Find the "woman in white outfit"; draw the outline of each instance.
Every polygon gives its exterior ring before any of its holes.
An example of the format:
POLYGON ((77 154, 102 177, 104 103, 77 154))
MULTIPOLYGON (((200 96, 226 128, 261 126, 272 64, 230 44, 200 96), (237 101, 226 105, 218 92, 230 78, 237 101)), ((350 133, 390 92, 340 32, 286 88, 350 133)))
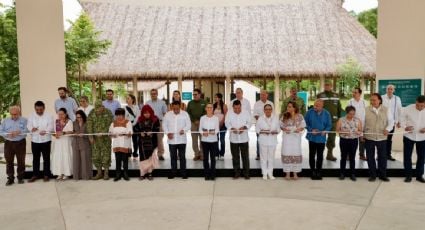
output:
POLYGON ((66 134, 73 134, 73 123, 69 118, 67 112, 65 108, 60 108, 57 114, 58 118, 55 122, 55 129, 56 133, 55 135, 56 139, 54 143, 54 147, 52 153, 51 168, 53 175, 58 175, 57 180, 64 180, 68 177, 72 175, 72 168, 73 156, 71 144, 72 144, 72 140, 70 136, 66 136, 66 134))
POLYGON ((273 175, 273 165, 275 156, 275 152, 277 144, 277 136, 280 131, 279 121, 278 117, 273 114, 273 107, 269 104, 264 105, 264 115, 259 118, 256 125, 256 132, 259 136, 259 141, 260 145, 259 148, 260 152, 261 168, 264 181, 269 177, 269 179, 275 179, 273 175))
POLYGON ((283 115, 280 125, 283 132, 282 139, 282 156, 283 170, 286 175, 285 179, 290 179, 291 171, 293 174, 293 178, 297 180, 298 176, 297 173, 301 172, 302 168, 302 150, 301 145, 302 133, 306 125, 305 121, 303 117, 299 112, 298 107, 295 102, 289 102, 286 111, 283 115))

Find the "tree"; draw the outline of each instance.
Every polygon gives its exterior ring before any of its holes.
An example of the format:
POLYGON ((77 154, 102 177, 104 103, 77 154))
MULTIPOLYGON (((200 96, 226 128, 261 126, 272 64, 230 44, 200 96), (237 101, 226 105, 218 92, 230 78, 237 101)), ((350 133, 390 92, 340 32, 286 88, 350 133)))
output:
POLYGON ((81 79, 89 64, 98 59, 101 55, 105 53, 111 44, 109 40, 99 38, 101 32, 95 30, 94 26, 87 14, 82 13, 78 19, 74 23, 70 22, 72 26, 70 30, 65 32, 65 52, 67 76, 67 80, 68 86, 72 92, 77 90, 76 84, 72 81, 78 80, 78 88, 79 96, 81 96, 84 89, 85 93, 90 93, 90 83, 83 84, 81 79))
POLYGON ((362 71, 360 64, 354 59, 352 58, 348 58, 346 62, 342 64, 337 67, 337 72, 339 77, 338 86, 339 87, 341 96, 343 96, 349 94, 354 87, 358 87, 359 85, 361 75, 362 71))
POLYGON ((7 7, 1 4, 0 7, 0 116, 4 116, 8 109, 12 105, 19 104, 20 98, 18 56, 17 43, 16 20, 16 12, 15 7, 7 7))
POLYGON ((377 8, 375 8, 365 11, 362 12, 357 15, 357 18, 360 23, 376 38, 377 38, 377 22, 378 12, 377 8))

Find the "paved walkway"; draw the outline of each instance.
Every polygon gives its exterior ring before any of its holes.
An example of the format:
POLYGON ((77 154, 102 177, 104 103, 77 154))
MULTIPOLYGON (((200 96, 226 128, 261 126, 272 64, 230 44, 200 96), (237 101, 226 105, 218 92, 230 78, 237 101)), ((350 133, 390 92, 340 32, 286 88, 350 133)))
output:
MULTIPOLYGON (((297 181, 286 181, 281 178, 271 181, 264 181, 259 178, 235 181, 229 178, 220 178, 214 182, 206 181, 199 178, 168 180, 164 178, 156 178, 153 182, 133 179, 128 182, 94 181, 37 182, 32 184, 14 185, 10 187, 0 186, 0 229, 66 229, 70 230, 97 229, 180 229, 188 230, 227 229, 255 230, 264 229, 324 229, 328 230, 355 229, 423 229, 423 217, 425 210, 425 185, 415 182, 406 185, 401 178, 392 178, 390 183, 375 182, 371 183, 364 179, 353 182, 348 180, 340 181, 335 178, 326 178, 322 181, 314 181, 304 178, 297 181)), ((4 166, 0 166, 0 174, 4 175, 4 166)), ((2 175, 1 182, 6 181, 2 175)))

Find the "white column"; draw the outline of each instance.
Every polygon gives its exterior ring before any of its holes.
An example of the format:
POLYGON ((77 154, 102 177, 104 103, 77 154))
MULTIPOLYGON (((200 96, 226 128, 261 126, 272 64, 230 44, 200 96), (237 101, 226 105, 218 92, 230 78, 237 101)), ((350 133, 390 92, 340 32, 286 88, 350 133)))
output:
POLYGON ((280 82, 279 75, 277 74, 275 75, 274 84, 274 100, 275 114, 279 114, 280 113, 280 109, 281 105, 279 98, 280 94, 280 82))
POLYGON ((232 83, 231 82, 230 76, 226 76, 225 85, 225 96, 224 94, 225 103, 228 107, 229 108, 231 107, 230 102, 231 86, 232 83))
POLYGON ((62 0, 16 0, 17 31, 18 49, 19 62, 20 94, 23 116, 27 116, 33 112, 33 105, 36 100, 41 100, 45 102, 47 111, 54 115, 54 101, 58 97, 57 88, 61 86, 66 86, 65 55, 62 0))

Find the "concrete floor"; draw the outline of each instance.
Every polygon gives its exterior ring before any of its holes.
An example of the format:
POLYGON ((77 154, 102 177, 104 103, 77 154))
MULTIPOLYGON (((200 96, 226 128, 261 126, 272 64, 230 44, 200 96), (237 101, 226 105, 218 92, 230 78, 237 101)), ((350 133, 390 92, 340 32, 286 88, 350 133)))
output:
MULTIPOLYGON (((358 182, 340 181, 335 178, 326 178, 322 181, 315 181, 305 178, 295 181, 286 181, 281 178, 271 181, 264 181, 259 178, 235 181, 230 178, 219 178, 214 182, 197 178, 169 180, 165 178, 157 178, 153 181, 142 181, 132 178, 129 182, 91 181, 40 182, 9 186, 0 185, 0 229, 74 229, 78 230, 89 229, 124 229, 245 229, 338 229, 423 229, 423 220, 425 209, 425 185, 415 182, 406 185, 401 178, 392 178, 390 183, 377 182, 371 183, 365 178, 359 178, 358 182)), ((5 182, 5 167, 0 165, 1 183, 5 182)))

